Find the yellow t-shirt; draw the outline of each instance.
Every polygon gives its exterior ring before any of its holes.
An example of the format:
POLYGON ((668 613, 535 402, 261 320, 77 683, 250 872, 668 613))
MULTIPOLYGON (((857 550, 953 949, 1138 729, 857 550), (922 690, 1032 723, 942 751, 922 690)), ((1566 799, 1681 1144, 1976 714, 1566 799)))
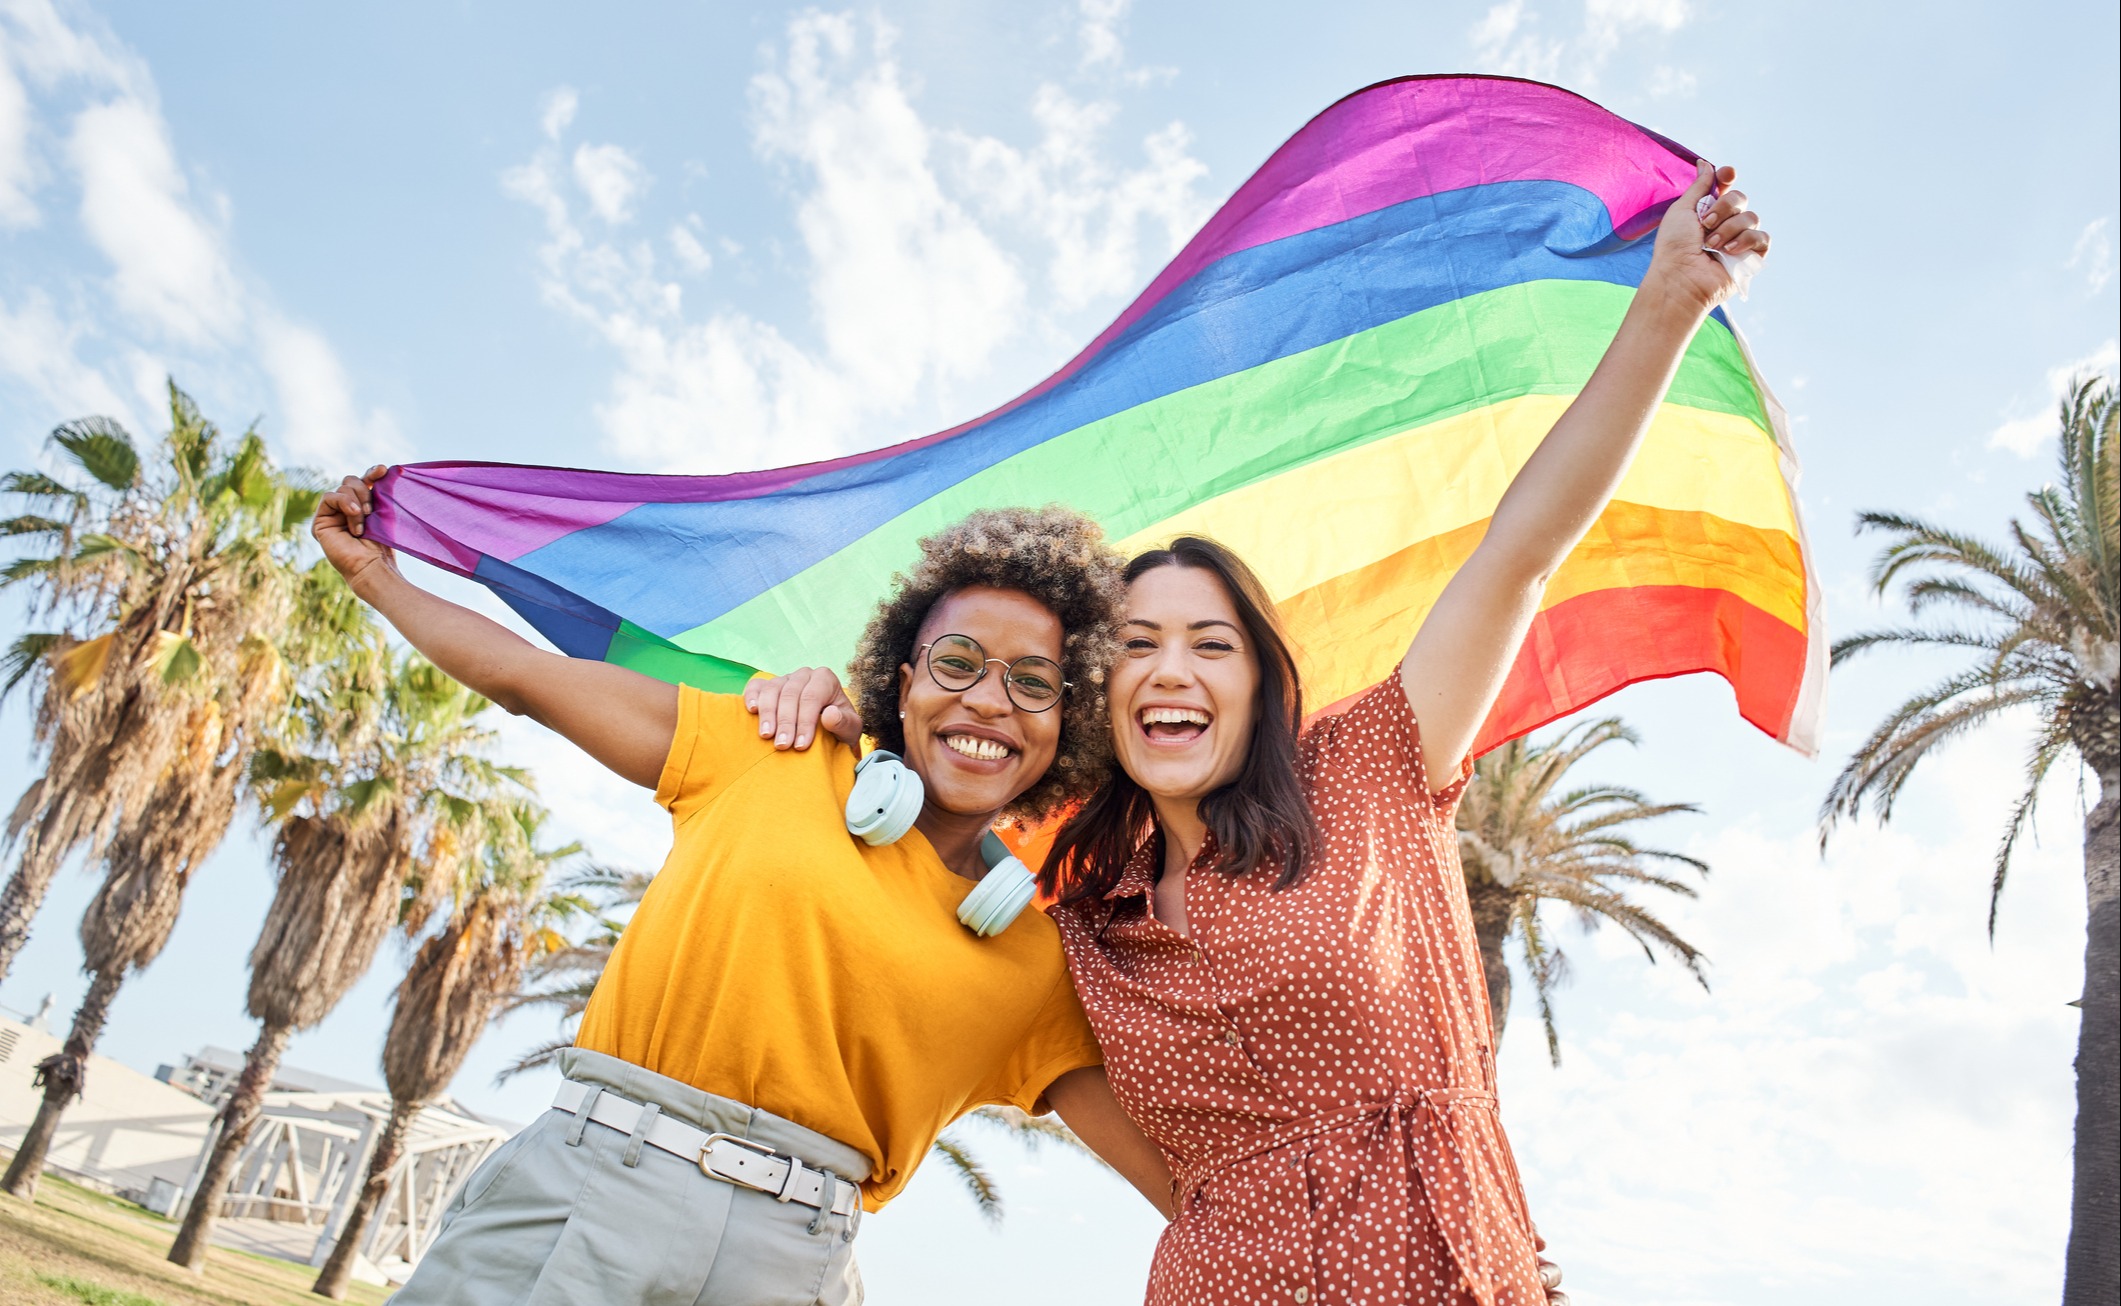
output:
POLYGON ((761 1108, 845 1143, 871 1159, 864 1204, 875 1211, 900 1191, 944 1127, 977 1105, 1006 1104, 1039 1113, 1045 1088, 1062 1073, 1103 1061, 1065 968, 1057 927, 1041 911, 1028 910, 1000 935, 982 940, 957 922, 955 911, 975 885, 947 869, 917 829, 890 846, 871 848, 845 830, 843 808, 853 782, 855 753, 823 732, 808 751, 775 752, 737 696, 709 694, 681 687, 679 722, 655 798, 674 816, 674 847, 622 935, 588 1004, 576 1042, 705 1090, 761 1108))

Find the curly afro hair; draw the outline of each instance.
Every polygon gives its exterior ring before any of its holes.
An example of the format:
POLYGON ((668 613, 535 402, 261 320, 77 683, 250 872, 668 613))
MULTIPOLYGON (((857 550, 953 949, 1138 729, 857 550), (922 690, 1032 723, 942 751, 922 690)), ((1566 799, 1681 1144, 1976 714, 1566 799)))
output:
POLYGON ((913 660, 923 623, 936 603, 958 590, 979 585, 1019 591, 1035 599, 1058 616, 1064 631, 1062 674, 1072 687, 1061 705, 1062 729, 1055 760, 1046 774, 1004 811, 1006 816, 1039 821, 1061 805, 1087 797, 1108 775, 1112 753, 1104 687, 1124 609, 1123 558, 1107 544, 1098 524, 1072 509, 1054 505, 1043 508, 984 509, 919 542, 920 560, 894 579, 894 589, 868 624, 849 667, 849 690, 878 747, 903 754, 905 743, 899 712, 899 668, 913 660))

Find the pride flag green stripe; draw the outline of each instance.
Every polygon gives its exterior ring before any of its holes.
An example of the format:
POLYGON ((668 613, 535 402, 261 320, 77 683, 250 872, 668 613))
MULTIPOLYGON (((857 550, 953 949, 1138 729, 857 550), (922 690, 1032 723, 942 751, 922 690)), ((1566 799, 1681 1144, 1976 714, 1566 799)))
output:
MULTIPOLYGON (((1151 401, 1053 438, 959 482, 772 589, 673 641, 769 669, 845 659, 852 648, 818 647, 815 641, 860 629, 851 616, 876 603, 891 575, 914 556, 916 540, 982 506, 1063 501, 1094 516, 1116 540, 1213 497, 1387 436, 1522 395, 1577 393, 1610 343, 1634 293, 1631 288, 1593 281, 1539 281, 1484 292, 1151 401)), ((1692 340, 1666 402, 1744 417, 1771 439, 1769 424, 1733 336, 1712 320, 1692 340)))

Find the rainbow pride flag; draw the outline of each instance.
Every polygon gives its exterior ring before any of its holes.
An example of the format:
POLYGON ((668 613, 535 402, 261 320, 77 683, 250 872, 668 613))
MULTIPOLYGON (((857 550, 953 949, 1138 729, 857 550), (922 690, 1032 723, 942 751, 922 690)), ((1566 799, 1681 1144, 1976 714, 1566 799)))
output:
MULTIPOLYGON (((1648 232, 1694 176, 1693 153, 1559 88, 1507 78, 1409 77, 1368 87, 1327 108, 1271 156, 1118 318, 1061 370, 1019 398, 963 426, 887 448, 797 467, 714 476, 661 476, 452 461, 396 467, 381 484, 375 538, 488 586, 564 652, 715 690, 734 690, 757 669, 844 663, 890 576, 912 560, 918 538, 982 506, 1063 502, 1093 515, 1125 549, 1201 532, 1233 546, 1265 579, 1303 656, 1311 704, 1332 704, 1384 678, 1455 569, 1477 543, 1507 483, 1592 372, 1649 263, 1648 232)), ((1806 753, 1816 749, 1825 667, 1821 600, 1803 543, 1786 422, 1737 331, 1719 310, 1694 338, 1639 459, 1608 509, 1559 573, 1478 745, 1486 749, 1643 679, 1712 671, 1728 680, 1745 720, 1806 753)))

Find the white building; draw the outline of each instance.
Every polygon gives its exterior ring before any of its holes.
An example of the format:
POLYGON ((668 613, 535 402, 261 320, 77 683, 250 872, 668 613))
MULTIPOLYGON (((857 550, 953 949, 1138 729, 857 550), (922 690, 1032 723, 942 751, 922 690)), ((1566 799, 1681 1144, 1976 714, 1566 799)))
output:
MULTIPOLYGON (((158 1179, 173 1190, 184 1185, 210 1127, 215 1107, 108 1058, 92 1055, 87 1066, 84 1097, 68 1107, 53 1140, 47 1165, 72 1180, 144 1203, 158 1179)), ((31 1085, 38 1062, 59 1051, 64 1038, 0 1011, 0 1147, 16 1148, 40 1106, 44 1091, 31 1085)))
MULTIPOLYGON (((391 1110, 388 1092, 288 1067, 280 1070, 262 1104, 263 1115, 241 1154, 226 1192, 216 1241, 319 1266, 336 1243, 391 1110)), ((104 1057, 91 1055, 82 1099, 70 1105, 53 1140, 47 1166, 73 1181, 129 1199, 165 1215, 181 1215, 217 1134, 215 1115, 242 1064, 242 1055, 210 1046, 151 1077, 104 1057)), ((373 1282, 401 1279, 433 1240, 437 1220, 471 1171, 506 1137, 507 1131, 444 1100, 425 1109, 414 1124, 363 1247, 357 1273, 373 1282)), ((42 1090, 32 1086, 36 1065, 63 1045, 42 1019, 0 1010, 0 1148, 17 1146, 42 1103, 42 1090)))

